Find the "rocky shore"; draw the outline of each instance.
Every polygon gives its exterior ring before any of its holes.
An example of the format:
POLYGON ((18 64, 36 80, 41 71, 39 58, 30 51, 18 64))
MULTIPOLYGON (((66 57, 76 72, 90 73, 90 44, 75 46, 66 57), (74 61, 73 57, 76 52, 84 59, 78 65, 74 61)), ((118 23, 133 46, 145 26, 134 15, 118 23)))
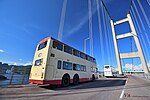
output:
POLYGON ((2 75, 0 75, 0 80, 6 80, 8 78, 2 75))

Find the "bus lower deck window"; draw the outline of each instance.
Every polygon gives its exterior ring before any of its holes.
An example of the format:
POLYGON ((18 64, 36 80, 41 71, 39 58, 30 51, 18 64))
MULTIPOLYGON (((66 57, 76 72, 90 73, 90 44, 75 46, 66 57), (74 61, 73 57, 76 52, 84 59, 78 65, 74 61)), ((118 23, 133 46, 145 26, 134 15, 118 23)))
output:
POLYGON ((64 61, 63 64, 63 69, 70 70, 72 70, 72 63, 64 61))
POLYGON ((73 70, 80 71, 82 69, 79 67, 82 67, 78 64, 73 64, 73 70))

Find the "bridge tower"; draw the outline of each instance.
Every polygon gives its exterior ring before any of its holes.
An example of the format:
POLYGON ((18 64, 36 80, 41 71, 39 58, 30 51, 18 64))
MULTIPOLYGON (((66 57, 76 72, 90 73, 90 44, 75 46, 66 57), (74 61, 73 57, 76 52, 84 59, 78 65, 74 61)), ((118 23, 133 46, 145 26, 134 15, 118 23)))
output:
POLYGON ((147 74, 149 73, 148 67, 146 63, 142 48, 141 49, 141 45, 139 41, 138 34, 136 32, 132 19, 130 15, 131 14, 127 14, 127 17, 126 18, 115 22, 112 20, 111 21, 112 32, 113 36, 114 44, 116 55, 117 62, 119 70, 119 74, 122 74, 122 70, 121 61, 120 61, 121 59, 130 58, 140 58, 142 64, 143 70, 144 68, 144 73, 147 74), (120 53, 119 52, 118 47, 117 40, 124 38, 128 38, 126 37, 133 37, 138 51, 136 52, 120 53), (115 27, 113 26, 124 23, 125 22, 129 22, 130 28, 131 28, 131 32, 127 33, 126 33, 119 35, 116 36, 115 27))

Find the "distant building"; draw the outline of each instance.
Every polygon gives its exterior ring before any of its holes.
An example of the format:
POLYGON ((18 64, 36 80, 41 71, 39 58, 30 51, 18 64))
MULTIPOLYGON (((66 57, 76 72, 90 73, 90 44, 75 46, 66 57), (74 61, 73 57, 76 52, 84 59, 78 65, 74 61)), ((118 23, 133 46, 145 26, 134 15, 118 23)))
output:
POLYGON ((11 68, 7 63, 3 63, 1 69, 1 73, 6 73, 6 71, 11 69, 11 68))
POLYGON ((8 65, 7 63, 3 63, 3 65, 1 61, 0 63, 0 73, 10 73, 8 74, 12 73, 25 74, 29 74, 31 69, 32 65, 22 66, 24 65, 8 65))
POLYGON ((0 62, 0 72, 1 74, 2 66, 2 62, 0 62))
POLYGON ((14 73, 23 74, 29 74, 32 66, 30 65, 26 66, 22 66, 16 65, 18 66, 14 66, 14 73))

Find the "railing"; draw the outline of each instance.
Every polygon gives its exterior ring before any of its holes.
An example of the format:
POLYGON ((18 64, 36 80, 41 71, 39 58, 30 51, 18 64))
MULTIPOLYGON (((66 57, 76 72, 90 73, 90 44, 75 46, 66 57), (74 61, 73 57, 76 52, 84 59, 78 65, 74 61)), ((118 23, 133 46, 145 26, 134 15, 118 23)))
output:
POLYGON ((29 69, 28 72, 26 68, 25 68, 21 70, 21 73, 19 70, 19 72, 15 70, 11 73, 7 74, 7 73, 0 74, 1 75, 7 78, 8 79, 0 80, 0 86, 14 85, 24 84, 28 84, 29 82, 28 83, 29 77, 29 71, 30 73, 29 69))
POLYGON ((145 73, 141 74, 133 74, 131 75, 143 78, 150 79, 150 73, 148 74, 143 74, 145 73))

